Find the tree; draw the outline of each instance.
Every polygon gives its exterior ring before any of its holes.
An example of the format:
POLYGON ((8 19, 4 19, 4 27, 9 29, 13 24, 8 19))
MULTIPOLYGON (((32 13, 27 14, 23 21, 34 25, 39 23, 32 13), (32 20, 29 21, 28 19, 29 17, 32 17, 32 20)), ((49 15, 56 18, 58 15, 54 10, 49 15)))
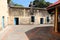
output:
POLYGON ((46 7, 47 7, 51 4, 53 3, 47 2, 46 3, 46 7))
POLYGON ((7 0, 7 4, 8 3, 12 0, 7 0))
POLYGON ((34 8, 35 7, 45 8, 51 4, 53 3, 47 2, 44 0, 34 0, 33 3, 34 6, 35 4, 34 8))

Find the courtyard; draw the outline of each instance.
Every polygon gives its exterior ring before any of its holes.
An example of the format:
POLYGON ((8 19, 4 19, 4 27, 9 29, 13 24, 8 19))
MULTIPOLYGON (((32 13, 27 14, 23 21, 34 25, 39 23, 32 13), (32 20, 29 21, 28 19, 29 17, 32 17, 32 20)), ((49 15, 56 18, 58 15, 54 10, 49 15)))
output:
POLYGON ((43 25, 45 26, 41 25, 19 25, 11 26, 11 25, 3 30, 3 31, 0 32, 0 40, 60 40, 60 34, 59 33, 55 33, 55 32, 51 30, 54 30, 53 25, 51 24, 47 25, 43 25))
POLYGON ((0 40, 60 40, 60 0, 59 0, 54 3, 53 2, 51 3, 50 1, 44 0, 36 0, 38 1, 35 0, 27 2, 29 1, 20 1, 22 0, 18 1, 15 1, 15 2, 11 0, 1 0, 0 3, 0 40), (4 9, 4 13, 3 11, 4 9), (24 3, 21 3, 22 2, 24 3))

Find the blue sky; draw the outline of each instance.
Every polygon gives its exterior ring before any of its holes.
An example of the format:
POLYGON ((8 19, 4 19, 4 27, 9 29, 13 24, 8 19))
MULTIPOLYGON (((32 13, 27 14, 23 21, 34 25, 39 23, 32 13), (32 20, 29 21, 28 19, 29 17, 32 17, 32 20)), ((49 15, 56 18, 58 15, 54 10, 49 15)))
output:
MULTIPOLYGON (((28 7, 28 6, 31 1, 35 1, 33 0, 13 0, 14 3, 20 4, 26 7, 28 7)), ((53 3, 57 1, 58 0, 44 0, 52 3, 53 3)))

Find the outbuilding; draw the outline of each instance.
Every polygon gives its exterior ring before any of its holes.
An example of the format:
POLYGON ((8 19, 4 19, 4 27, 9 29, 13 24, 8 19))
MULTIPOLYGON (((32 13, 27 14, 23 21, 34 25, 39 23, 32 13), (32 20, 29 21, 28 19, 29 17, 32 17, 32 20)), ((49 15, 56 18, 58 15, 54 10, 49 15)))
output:
POLYGON ((55 32, 60 32, 60 0, 58 0, 58 1, 54 3, 47 7, 47 11, 51 14, 54 15, 54 28, 55 32))

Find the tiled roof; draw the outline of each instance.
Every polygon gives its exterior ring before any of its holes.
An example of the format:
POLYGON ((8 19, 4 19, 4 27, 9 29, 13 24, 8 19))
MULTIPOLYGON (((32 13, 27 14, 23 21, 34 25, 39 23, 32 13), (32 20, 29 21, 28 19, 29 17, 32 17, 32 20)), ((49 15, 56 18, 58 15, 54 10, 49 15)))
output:
POLYGON ((48 6, 47 8, 49 8, 57 5, 60 4, 60 0, 58 0, 58 1, 48 6))

